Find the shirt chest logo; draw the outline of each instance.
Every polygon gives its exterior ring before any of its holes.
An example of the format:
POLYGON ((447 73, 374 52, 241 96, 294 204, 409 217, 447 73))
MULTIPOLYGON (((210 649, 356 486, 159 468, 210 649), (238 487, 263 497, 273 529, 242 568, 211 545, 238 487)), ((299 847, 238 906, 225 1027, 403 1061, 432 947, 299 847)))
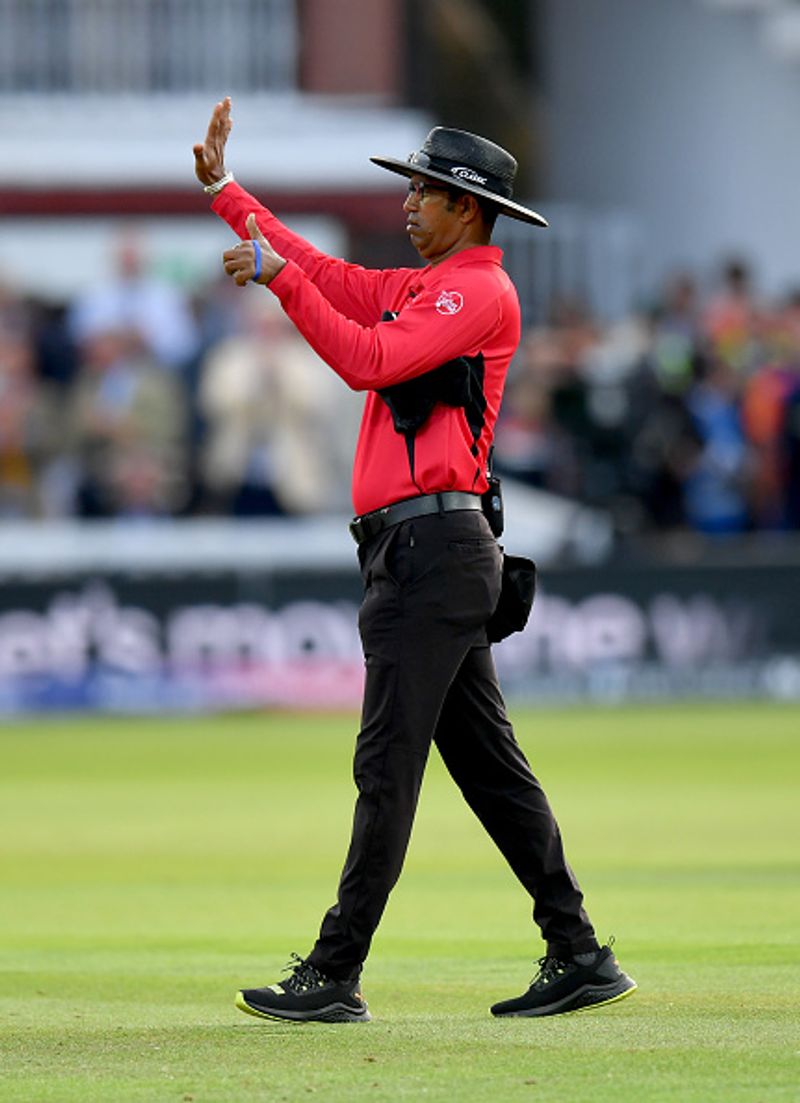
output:
POLYGON ((443 315, 453 315, 459 312, 463 306, 463 295, 457 291, 442 291, 439 296, 435 305, 437 312, 443 315))

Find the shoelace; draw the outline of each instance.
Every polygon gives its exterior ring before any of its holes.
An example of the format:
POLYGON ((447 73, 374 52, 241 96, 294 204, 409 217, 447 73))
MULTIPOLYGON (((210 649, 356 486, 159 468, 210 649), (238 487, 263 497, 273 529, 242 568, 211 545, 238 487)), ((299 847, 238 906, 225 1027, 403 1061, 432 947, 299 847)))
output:
POLYGON ((298 994, 317 988, 322 987, 330 980, 297 954, 293 953, 283 971, 291 971, 291 976, 289 976, 285 983, 286 988, 298 994))
POLYGON ((532 978, 531 987, 540 990, 555 980, 567 973, 571 967, 570 964, 563 962, 556 958, 551 956, 545 956, 536 961, 540 971, 532 978))

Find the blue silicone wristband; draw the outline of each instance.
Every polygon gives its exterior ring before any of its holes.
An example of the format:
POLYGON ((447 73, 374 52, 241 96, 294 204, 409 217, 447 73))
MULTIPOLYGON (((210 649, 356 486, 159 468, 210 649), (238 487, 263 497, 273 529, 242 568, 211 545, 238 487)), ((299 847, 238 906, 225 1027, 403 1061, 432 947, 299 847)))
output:
POLYGON ((253 240, 252 242, 254 248, 255 262, 255 272, 251 280, 253 282, 257 282, 261 276, 262 268, 262 251, 259 243, 253 240))

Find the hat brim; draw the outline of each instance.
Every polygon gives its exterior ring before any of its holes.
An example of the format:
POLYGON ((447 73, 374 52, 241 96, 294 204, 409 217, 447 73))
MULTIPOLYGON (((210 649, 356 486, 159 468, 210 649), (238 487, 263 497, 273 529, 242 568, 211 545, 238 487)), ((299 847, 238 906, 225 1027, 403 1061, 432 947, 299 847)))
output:
POLYGON ((490 202, 497 207, 499 213, 536 226, 545 227, 549 225, 546 219, 534 211, 471 182, 461 179, 456 180, 451 176, 405 161, 389 158, 372 156, 370 161, 383 168, 408 178, 419 175, 440 181, 457 190, 469 192, 490 202))

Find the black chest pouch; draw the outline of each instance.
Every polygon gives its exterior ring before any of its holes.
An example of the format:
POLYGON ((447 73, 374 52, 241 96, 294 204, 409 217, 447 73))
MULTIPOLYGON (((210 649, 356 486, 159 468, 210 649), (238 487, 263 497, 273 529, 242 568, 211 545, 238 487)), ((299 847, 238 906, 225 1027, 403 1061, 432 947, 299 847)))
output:
MULTIPOLYGON (((415 438, 418 431, 427 421, 437 403, 456 408, 463 408, 473 437, 471 449, 477 461, 479 454, 478 441, 485 424, 486 399, 484 392, 485 362, 481 352, 473 356, 461 356, 448 361, 412 379, 380 389, 377 393, 386 404, 391 414, 395 431, 405 437, 412 480, 415 473, 415 438)), ((483 510, 496 537, 503 532, 503 510, 499 479, 492 474, 490 462, 489 487, 482 497, 483 510)), ((393 321, 397 315, 388 310, 382 317, 383 322, 393 321)), ((475 478, 480 476, 480 468, 476 467, 475 478)))

